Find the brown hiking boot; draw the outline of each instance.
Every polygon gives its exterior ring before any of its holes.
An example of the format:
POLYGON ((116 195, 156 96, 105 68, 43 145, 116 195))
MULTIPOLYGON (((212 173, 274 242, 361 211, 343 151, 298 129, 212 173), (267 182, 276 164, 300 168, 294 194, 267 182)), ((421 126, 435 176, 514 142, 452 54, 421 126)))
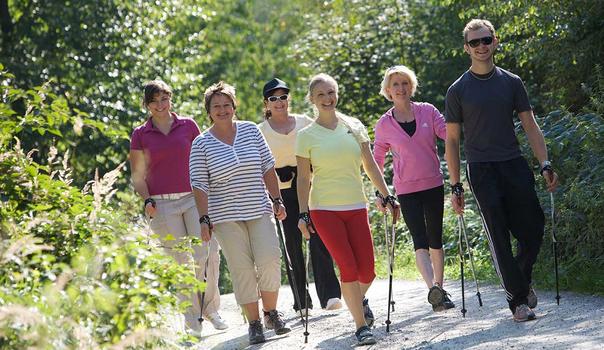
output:
POLYGON ((518 305, 513 313, 513 317, 514 321, 519 322, 523 322, 536 319, 536 316, 534 312, 525 304, 520 304, 522 305, 518 305))
POLYGON ((264 315, 264 322, 266 329, 274 329, 277 335, 281 335, 290 332, 291 330, 286 324, 282 317, 282 314, 275 310, 271 310, 268 315, 264 315))

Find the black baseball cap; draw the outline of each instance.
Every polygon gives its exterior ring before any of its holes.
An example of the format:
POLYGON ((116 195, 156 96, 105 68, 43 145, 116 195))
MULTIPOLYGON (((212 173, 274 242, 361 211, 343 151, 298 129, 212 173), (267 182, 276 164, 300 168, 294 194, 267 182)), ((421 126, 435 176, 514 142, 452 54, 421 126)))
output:
POLYGON ((263 95, 265 99, 269 97, 272 91, 279 89, 284 89, 288 94, 290 90, 288 87, 285 82, 277 78, 273 78, 273 79, 266 83, 263 88, 263 95))

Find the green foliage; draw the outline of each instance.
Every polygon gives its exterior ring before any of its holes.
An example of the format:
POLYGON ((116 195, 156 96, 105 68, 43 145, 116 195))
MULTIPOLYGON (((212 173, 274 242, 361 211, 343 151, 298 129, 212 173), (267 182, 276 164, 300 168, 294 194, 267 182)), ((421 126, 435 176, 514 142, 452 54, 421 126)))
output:
MULTIPOLYGON (((140 202, 127 186, 126 160, 128 135, 146 116, 140 105, 142 83, 160 77, 174 88, 174 111, 195 117, 203 127, 208 124, 200 107, 204 88, 221 79, 236 85, 238 92, 240 119, 261 120, 263 82, 277 75, 292 85, 292 110, 309 110, 303 99, 307 77, 322 71, 332 75, 340 82, 340 110, 363 120, 369 129, 390 104, 378 94, 384 68, 401 63, 414 69, 421 83, 415 100, 431 102, 443 111, 446 88, 470 65, 462 48, 461 30, 470 17, 488 18, 496 25, 501 43, 495 61, 523 78, 542 125, 552 159, 563 183, 556 195, 557 227, 561 256, 561 278, 564 289, 604 291, 602 236, 602 154, 604 76, 596 64, 604 55, 603 7, 601 1, 549 0, 540 2, 483 0, 281 1, 179 1, 148 2, 140 0, 8 1, 10 15, 1 17, 0 58, 11 74, 0 64, 0 272, 0 348, 92 348, 113 345, 169 348, 175 345, 165 335, 166 315, 175 312, 177 292, 200 286, 186 269, 166 258, 151 244, 140 222, 130 222, 140 211, 140 202)), ((475 205, 468 194, 466 220, 481 278, 496 280, 475 205)), ((447 195, 444 234, 448 278, 458 276, 458 235, 456 219, 449 208, 447 195)), ((416 276, 410 236, 401 222, 397 242, 397 276, 416 276)), ((553 276, 548 224, 545 241, 535 275, 538 285, 553 286, 553 276)), ((386 276, 382 216, 371 210, 379 275, 386 276)), ((229 275, 223 262, 220 283, 222 293, 231 291, 229 275)), ((540 188, 541 201, 549 218, 549 199, 540 188)), ((526 140, 524 153, 531 156, 526 140)))
MULTIPOLYGON (((182 113, 198 112, 199 96, 203 90, 202 83, 204 69, 199 67, 208 59, 204 49, 204 28, 210 17, 207 7, 210 2, 170 0, 152 4, 142 0, 122 1, 111 0, 93 1, 79 0, 42 2, 29 0, 25 1, 9 1, 11 30, 0 34, 0 54, 3 63, 14 75, 14 85, 23 88, 40 85, 49 80, 53 80, 52 90, 68 104, 71 113, 81 113, 100 125, 104 125, 112 132, 95 133, 84 128, 82 138, 72 132, 68 134, 70 145, 84 156, 71 159, 77 184, 94 176, 93 169, 98 168, 103 172, 113 169, 123 161, 129 133, 146 115, 141 109, 141 88, 144 82, 158 77, 169 83, 175 89, 175 106, 182 104, 182 113)), ((32 135, 21 139, 25 149, 48 147, 53 138, 38 138, 32 135)))
POLYGON ((203 288, 189 267, 177 264, 149 243, 149 238, 141 228, 128 220, 131 215, 114 206, 115 183, 121 174, 121 166, 103 176, 98 175, 81 190, 73 186, 72 171, 68 164, 69 152, 62 153, 51 145, 43 163, 33 160, 34 149, 26 152, 17 136, 29 130, 42 135, 75 123, 81 116, 70 114, 67 106, 44 86, 25 91, 9 85, 10 76, 2 71, 0 87, 4 100, 0 100, 0 128, 4 131, 0 146, 0 232, 0 347, 49 349, 62 348, 96 348, 110 345, 155 348, 174 347, 174 337, 166 337, 165 330, 175 326, 166 320, 180 308, 176 295, 183 291, 199 290, 203 288), (23 114, 14 110, 11 105, 18 102, 27 107, 23 114))
MULTIPOLYGON (((567 112, 556 111, 547 115, 543 121, 544 128, 550 154, 562 182, 555 194, 555 225, 561 269, 561 279, 563 288, 587 291, 604 291, 604 249, 602 245, 604 220, 601 214, 604 210, 604 201, 602 197, 602 188, 604 188, 604 119, 602 114, 589 113, 585 114, 575 114, 567 112)), ((550 201, 544 190, 539 192, 546 211, 547 225, 545 243, 542 250, 543 273, 549 286, 553 285, 553 259, 550 234, 552 229, 550 201)), ((591 97, 602 104, 602 95, 591 97)))

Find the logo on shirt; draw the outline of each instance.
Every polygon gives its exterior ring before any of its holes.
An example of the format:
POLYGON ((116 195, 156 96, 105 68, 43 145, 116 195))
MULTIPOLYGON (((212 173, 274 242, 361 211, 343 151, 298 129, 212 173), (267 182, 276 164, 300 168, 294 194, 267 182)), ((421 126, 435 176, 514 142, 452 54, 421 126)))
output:
POLYGON ((427 123, 425 121, 422 125, 422 127, 426 128, 429 127, 427 123))

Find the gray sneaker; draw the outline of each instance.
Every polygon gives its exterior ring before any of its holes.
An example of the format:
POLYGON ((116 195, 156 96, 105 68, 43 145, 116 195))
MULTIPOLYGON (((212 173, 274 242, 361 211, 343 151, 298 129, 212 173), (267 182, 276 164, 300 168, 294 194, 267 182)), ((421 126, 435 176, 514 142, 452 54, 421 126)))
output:
POLYGON ((536 319, 536 316, 534 312, 525 304, 520 304, 522 305, 518 305, 513 313, 513 317, 514 321, 519 322, 523 322, 536 319))
POLYGON ((274 329, 277 335, 281 335, 287 333, 291 331, 291 329, 287 327, 285 322, 282 318, 282 314, 275 310, 271 310, 273 311, 269 311, 269 314, 264 316, 264 324, 267 329, 274 329))
POLYGON ((376 343, 376 340, 369 328, 369 327, 365 326, 361 326, 355 333, 355 335, 358 341, 358 345, 371 345, 376 343))
POLYGON ((536 307, 538 303, 538 299, 536 294, 535 291, 531 285, 529 285, 529 292, 527 296, 527 298, 528 304, 527 302, 528 307, 532 309, 536 307))
POLYGON ((249 323, 248 333, 249 341, 250 345, 255 344, 261 343, 265 342, 265 337, 263 333, 263 328, 262 323, 258 320, 254 320, 249 323))

